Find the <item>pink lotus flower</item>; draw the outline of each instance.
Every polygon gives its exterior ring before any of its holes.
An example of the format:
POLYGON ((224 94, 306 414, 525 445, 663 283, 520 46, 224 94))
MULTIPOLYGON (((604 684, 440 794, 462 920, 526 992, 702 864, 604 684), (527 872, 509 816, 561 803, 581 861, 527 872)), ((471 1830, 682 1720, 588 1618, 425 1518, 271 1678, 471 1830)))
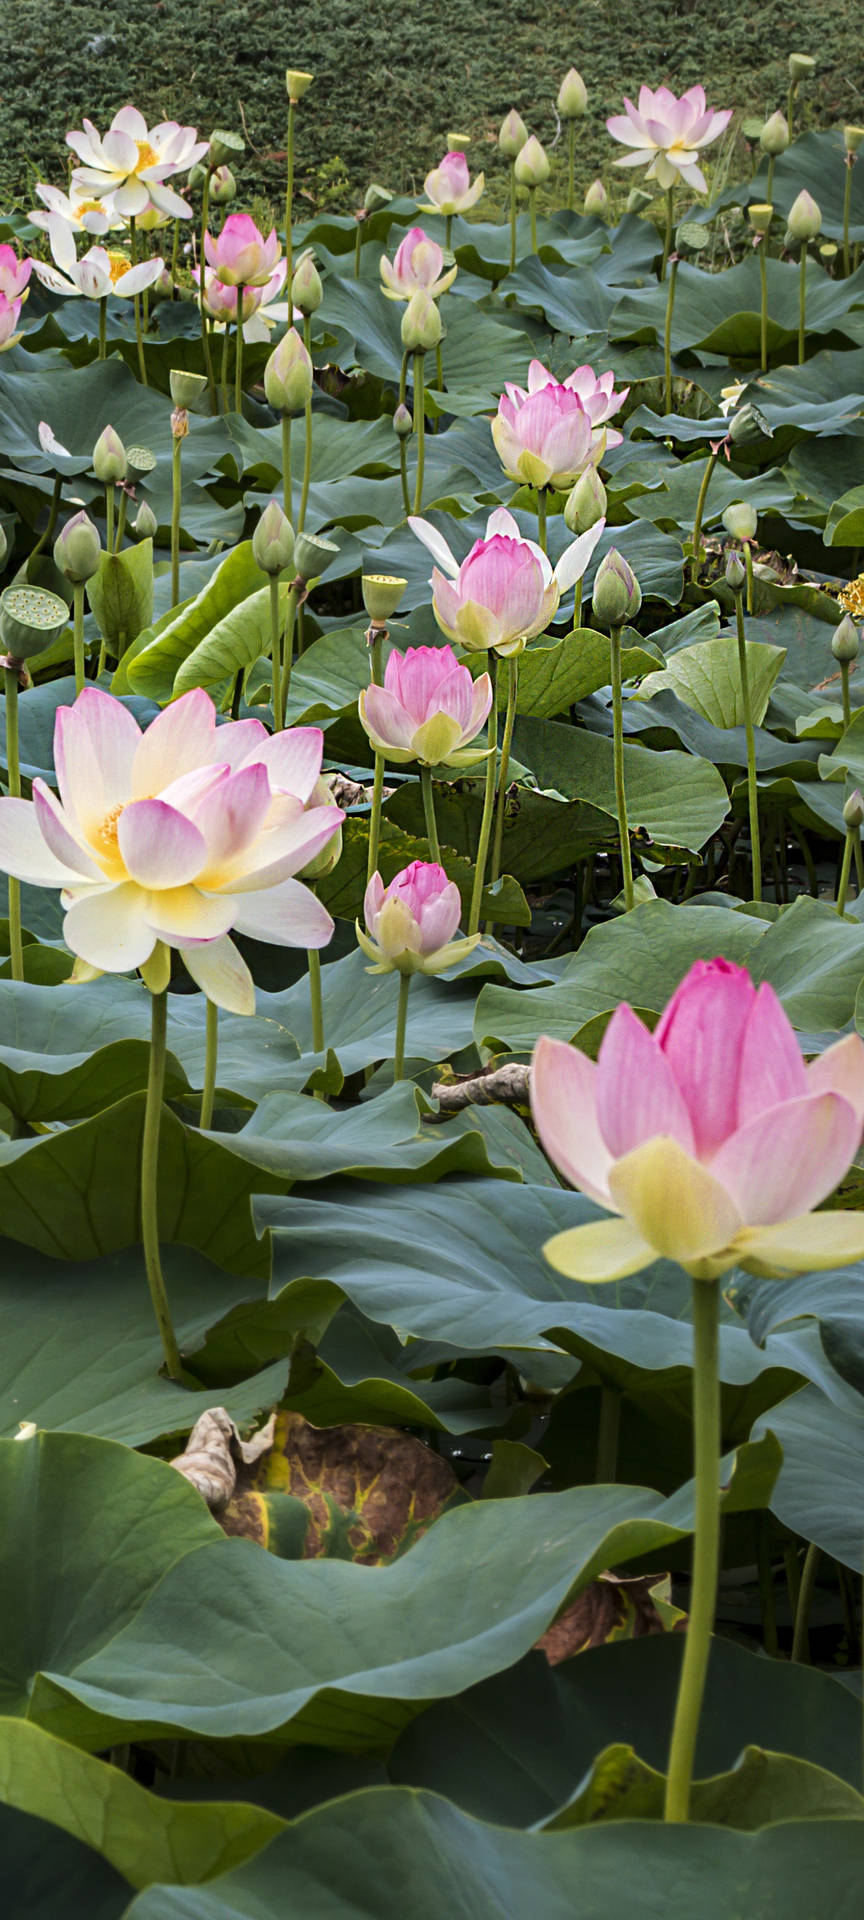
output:
POLYGON ((368 935, 357 924, 357 938, 362 949, 375 964, 368 971, 439 974, 475 949, 480 935, 453 940, 461 917, 461 896, 455 882, 450 882, 442 866, 417 860, 396 875, 386 888, 379 872, 374 873, 365 892, 364 913, 368 935))
POLYGON ((656 179, 661 188, 668 191, 680 178, 699 193, 707 193, 707 184, 697 162, 699 151, 713 142, 726 128, 732 116, 732 109, 716 112, 707 108, 704 90, 700 85, 689 89, 679 99, 664 85, 654 91, 644 86, 640 89, 638 110, 625 95, 626 114, 609 118, 605 124, 612 137, 634 150, 616 161, 616 165, 624 167, 647 165, 649 178, 656 179))
POLYGON ((265 239, 249 214, 230 214, 217 238, 205 232, 204 245, 206 261, 218 279, 226 286, 264 286, 270 279, 281 253, 281 245, 274 228, 265 239))
POLYGON ((191 167, 208 152, 208 142, 199 142, 194 129, 166 121, 149 130, 142 114, 129 104, 116 114, 103 140, 92 122, 85 118, 82 129, 67 132, 66 142, 85 163, 73 171, 71 184, 73 193, 101 198, 110 195, 114 209, 126 218, 137 218, 153 207, 168 217, 188 217, 193 211, 186 201, 164 184, 168 178, 191 167))
MULTIPOLYGON (((600 437, 598 430, 621 408, 629 393, 629 387, 617 392, 614 388, 614 375, 611 371, 598 376, 589 365, 579 366, 560 383, 536 358, 530 363, 526 390, 508 382, 504 390, 515 406, 522 406, 530 395, 550 387, 562 386, 568 391, 575 393, 591 422, 596 444, 600 437)), ((616 430, 608 430, 605 437, 605 446, 609 448, 621 444, 624 436, 616 430)))
POLYGON ((386 663, 383 686, 371 685, 359 695, 359 717, 374 747, 397 765, 417 760, 428 766, 443 765, 462 768, 485 758, 486 749, 471 749, 467 744, 476 737, 488 716, 492 699, 492 684, 487 672, 474 681, 467 667, 459 665, 451 647, 419 646, 402 654, 394 650, 386 663))
POLYGON ((597 1063, 565 1043, 543 1037, 536 1047, 532 1071, 532 1107, 540 1140, 551 1160, 573 1184, 618 1218, 578 1227, 551 1239, 543 1251, 556 1269, 582 1281, 610 1281, 637 1271, 661 1255, 675 1260, 696 1279, 711 1280, 735 1265, 767 1277, 830 1267, 864 1256, 864 1212, 811 1212, 832 1193, 859 1147, 864 1119, 864 1046, 856 1034, 843 1039, 806 1067, 792 1028, 771 986, 756 988, 745 970, 720 958, 692 966, 651 1035, 627 1004, 618 1006, 606 1030, 597 1063))
POLYGON ((10 301, 4 293, 0 292, 0 351, 15 345, 22 335, 15 331, 20 315, 22 303, 21 299, 10 301))
POLYGON ((445 571, 436 566, 431 577, 434 616, 444 633, 468 651, 492 650, 503 656, 521 652, 526 642, 545 630, 556 614, 562 595, 583 576, 606 522, 602 520, 571 543, 553 569, 539 545, 522 537, 514 516, 501 507, 490 514, 484 539, 477 541, 460 567, 444 537, 426 520, 410 515, 408 523, 445 571))
POLYGON ((320 772, 324 736, 315 727, 271 736, 255 719, 216 727, 216 710, 206 692, 194 690, 165 709, 143 734, 132 714, 113 696, 88 686, 71 706, 57 709, 54 752, 60 801, 39 777, 33 781, 33 800, 0 799, 0 869, 32 885, 62 888, 65 942, 85 963, 101 971, 122 972, 146 966, 159 940, 181 951, 188 971, 214 1004, 238 1013, 254 1011, 254 987, 248 969, 228 936, 230 928, 265 942, 315 948, 328 944, 334 922, 312 893, 294 878, 339 828, 344 813, 331 805, 306 808, 320 772))
POLYGON ((536 488, 548 486, 567 490, 587 466, 600 464, 606 444, 605 434, 595 435, 590 416, 576 393, 551 380, 531 392, 509 383, 500 399, 497 413, 491 422, 492 437, 504 470, 513 479, 536 488))
POLYGON ((458 270, 455 265, 446 273, 442 272, 444 261, 443 250, 418 227, 412 227, 400 243, 392 264, 386 255, 381 256, 380 269, 386 297, 408 301, 415 292, 422 291, 432 298, 437 298, 453 284, 458 270))
POLYGON ((467 212, 479 199, 484 191, 485 177, 483 173, 477 175, 472 186, 467 161, 463 152, 457 150, 446 153, 441 163, 425 177, 424 190, 430 204, 421 208, 421 211, 450 216, 467 212))
POLYGON ((4 244, 0 246, 0 291, 11 301, 20 300, 24 296, 34 263, 28 256, 20 260, 11 246, 4 244))
MULTIPOLYGON (((244 340, 252 342, 268 340, 274 319, 260 311, 276 300, 284 285, 288 263, 282 259, 265 285, 244 285, 242 289, 242 320, 244 340)), ((204 306, 207 313, 217 326, 236 325, 239 287, 222 283, 213 272, 204 268, 204 306)), ((200 268, 192 268, 192 276, 197 284, 200 280, 200 268)))

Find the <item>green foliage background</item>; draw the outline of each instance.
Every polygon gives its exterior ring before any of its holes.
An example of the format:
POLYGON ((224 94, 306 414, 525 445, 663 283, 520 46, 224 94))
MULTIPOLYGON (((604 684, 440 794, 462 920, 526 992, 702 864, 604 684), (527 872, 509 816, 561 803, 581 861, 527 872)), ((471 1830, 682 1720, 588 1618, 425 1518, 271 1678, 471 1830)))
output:
POLYGON ((731 0, 720 9, 714 0, 552 0, 539 11, 535 0, 364 0, 139 0, 128 8, 111 0, 4 0, 4 97, 0 105, 0 192, 7 203, 27 197, 36 178, 62 179, 69 157, 63 134, 86 113, 101 129, 119 105, 132 98, 152 117, 173 117, 209 132, 215 124, 247 130, 249 153, 243 188, 279 196, 286 108, 282 69, 288 65, 314 70, 317 82, 302 111, 299 168, 301 186, 317 204, 329 200, 346 208, 360 199, 371 176, 397 188, 416 187, 440 154, 449 128, 473 133, 472 166, 487 166, 499 188, 504 176, 492 143, 502 115, 514 104, 546 144, 556 139, 555 92, 566 67, 577 64, 590 89, 590 118, 579 147, 582 184, 602 170, 624 190, 633 180, 615 171, 603 121, 641 81, 684 87, 703 80, 713 102, 760 115, 785 102, 787 52, 808 51, 819 59, 817 78, 800 94, 800 125, 864 119, 864 64, 859 0, 814 0, 804 15, 785 0, 731 0))

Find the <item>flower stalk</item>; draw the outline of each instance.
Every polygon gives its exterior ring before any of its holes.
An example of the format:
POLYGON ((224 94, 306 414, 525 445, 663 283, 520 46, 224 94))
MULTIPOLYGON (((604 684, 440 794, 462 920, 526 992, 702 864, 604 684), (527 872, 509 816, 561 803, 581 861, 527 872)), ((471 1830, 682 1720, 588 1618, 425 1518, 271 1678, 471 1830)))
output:
POLYGON ((622 670, 621 649, 621 625, 615 625, 610 632, 611 668, 613 704, 613 749, 614 773, 625 908, 628 912, 635 906, 635 898, 628 821, 624 771, 622 670))
MULTIPOLYGON (((148 384, 142 325, 141 293, 136 290, 133 296, 134 320, 140 380, 146 388, 148 384)), ((129 223, 131 264, 133 268, 137 265, 138 255, 136 216, 130 216, 129 223)))
POLYGON ((206 1002, 205 1065, 199 1123, 201 1129, 207 1130, 211 1127, 213 1118, 218 1052, 218 1006, 207 997, 206 1002))
POLYGON ((430 860, 440 865, 441 857, 435 812, 433 784, 430 769, 424 765, 420 768, 420 779, 426 831, 430 860))
POLYGON ((735 601, 740 685, 744 715, 747 762, 748 811, 751 852, 753 900, 760 901, 762 897, 761 855, 754 729, 743 603, 743 588, 745 572, 737 555, 733 554, 727 564, 727 581, 734 593, 735 601))
MULTIPOLYGON (((84 604, 84 581, 74 581, 73 586, 73 653, 76 696, 83 690, 85 682, 84 604)), ((7 732, 8 730, 8 709, 7 711, 7 732)))
POLYGON ((394 1052, 393 1076, 394 1084, 404 1078, 404 1065, 408 1004, 412 976, 410 972, 400 973, 394 1052))
POLYGON ((417 442, 417 458, 413 514, 419 514, 422 506, 425 462, 425 425, 424 352, 418 349, 414 354, 414 430, 417 442))
POLYGON ((689 1819, 690 1795, 698 1730, 707 1672, 715 1610, 719 1560, 720 1498, 720 1393, 718 1371, 718 1290, 716 1282, 693 1280, 692 1291, 693 1343, 693 1416, 695 1488, 695 1522, 690 1606, 668 1764, 664 1814, 666 1822, 681 1823, 689 1819))
POLYGON ((160 1255, 158 1213, 158 1160, 165 1071, 167 1022, 167 987, 158 992, 151 992, 151 1043, 141 1156, 141 1225, 145 1265, 151 1300, 161 1340, 167 1373, 171 1379, 180 1382, 183 1369, 171 1318, 160 1255))
MULTIPOLYGON (((17 661, 5 666, 4 674, 6 705, 6 748, 8 791, 10 797, 17 799, 21 796, 18 711, 19 674, 17 661)), ((13 980, 22 981, 24 977, 20 897, 20 881, 10 875, 8 879, 8 914, 11 972, 13 980)))
POLYGON ((673 254, 670 258, 664 334, 664 405, 666 413, 671 412, 672 398, 671 334, 678 263, 678 254, 673 254))
MULTIPOLYGON (((494 834, 490 871, 490 886, 499 878, 503 844, 503 835, 506 806, 506 790, 513 731, 515 721, 518 691, 519 655, 513 653, 508 660, 508 687, 504 729, 501 746, 494 834)), ((491 928, 487 922, 487 932, 491 928)))

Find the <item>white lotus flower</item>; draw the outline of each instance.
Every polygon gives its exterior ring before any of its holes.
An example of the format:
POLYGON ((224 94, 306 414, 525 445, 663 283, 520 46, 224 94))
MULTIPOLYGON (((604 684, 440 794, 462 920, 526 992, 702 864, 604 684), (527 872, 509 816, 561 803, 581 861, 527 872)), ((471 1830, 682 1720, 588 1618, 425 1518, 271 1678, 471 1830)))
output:
POLYGON ((41 284, 56 294, 101 299, 111 295, 127 298, 154 284, 164 270, 164 260, 157 256, 132 267, 127 256, 119 250, 93 246, 78 260, 72 229, 61 217, 53 215, 48 217, 47 229, 56 267, 34 259, 34 271, 41 284))

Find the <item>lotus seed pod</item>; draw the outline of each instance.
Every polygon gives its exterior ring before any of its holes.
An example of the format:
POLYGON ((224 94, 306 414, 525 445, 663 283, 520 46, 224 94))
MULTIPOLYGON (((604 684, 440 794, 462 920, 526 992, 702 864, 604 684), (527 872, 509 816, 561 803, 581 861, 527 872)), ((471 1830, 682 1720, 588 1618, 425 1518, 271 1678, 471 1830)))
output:
POLYGON ((268 576, 275 577, 293 565, 295 541, 293 527, 276 499, 271 499, 260 516, 252 536, 252 550, 256 565, 268 576))
POLYGON ((403 346, 407 352, 425 352, 434 349, 442 338, 442 322, 435 302, 426 291, 420 289, 413 294, 405 309, 401 324, 401 337, 403 346))
POLYGON ((536 188, 549 180, 551 173, 551 165, 545 150, 536 136, 531 135, 520 150, 514 161, 514 171, 517 184, 524 187, 536 188))
POLYGON ((592 597, 594 613, 601 627, 609 629, 620 627, 626 620, 634 618, 641 604, 641 590, 631 568, 617 549, 612 548, 600 564, 595 579, 592 597))
POLYGON ((397 610, 407 583, 407 579, 394 576, 364 574, 361 579, 362 596, 366 612, 372 625, 384 625, 397 610))
POLYGON ((446 135, 447 151, 466 151, 471 143, 472 136, 467 133, 456 131, 448 131, 446 135))
POLYGON ((791 82, 795 87, 804 79, 812 75, 816 65, 816 61, 814 57, 798 53, 791 53, 788 58, 788 68, 791 82))
POLYGON ((746 580, 746 570, 739 554, 733 550, 727 555, 725 571, 726 583, 735 594, 739 594, 742 590, 746 580))
POLYGON ((407 438, 413 431, 413 422, 411 413, 404 403, 400 403, 394 411, 393 420, 394 430, 400 438, 407 438))
POLYGON ((557 97, 557 108, 562 119, 568 120, 582 117, 587 113, 588 99, 587 89, 584 80, 577 70, 571 67, 562 82, 557 97))
POLYGON ((101 541, 96 527, 83 510, 66 523, 54 543, 53 554, 55 565, 72 584, 81 584, 93 576, 98 570, 101 556, 101 541))
POLYGON ((205 375, 178 369, 171 369, 169 373, 169 386, 171 398, 176 407, 186 409, 193 407, 207 387, 207 379, 205 375))
POLYGON ((298 575, 304 582, 321 577, 335 559, 339 551, 338 545, 319 536, 312 536, 305 533, 299 533, 296 538, 294 557, 294 564, 298 575))
POLYGON ((819 235, 822 224, 822 214, 819 205, 806 189, 802 189, 793 203, 788 216, 788 230, 796 241, 805 244, 819 235))
POLYGON ((392 191, 377 183, 371 183, 367 189, 364 198, 364 208, 367 213, 373 213, 381 210, 389 204, 395 196, 392 191))
POLYGON ((112 426, 106 426, 100 435, 94 448, 92 463, 97 479, 104 484, 116 483, 126 478, 127 468, 127 456, 122 442, 112 426))
POLYGON ((315 76, 311 73, 297 70, 287 69, 286 74, 286 88, 290 101, 294 104, 298 103, 304 96, 313 82, 315 76))
POLYGON ((15 660, 26 660, 47 651, 53 644, 67 625, 69 612, 66 602, 57 594, 27 585, 8 586, 0 596, 0 649, 15 660))
POLYGON ((789 145, 790 139, 788 123, 783 113, 778 110, 765 122, 760 134, 760 145, 764 153, 775 158, 785 152, 789 145))
POLYGON ((139 540, 155 538, 158 528, 158 521, 150 505, 146 500, 142 500, 132 525, 132 530, 139 540))
POLYGON ((607 494, 606 489, 595 467, 588 465, 570 491, 564 507, 564 519, 569 531, 576 535, 587 532, 601 520, 605 519, 607 508, 607 494))
POLYGON ((856 125, 849 125, 844 127, 844 144, 847 154, 856 155, 864 142, 864 127, 856 125))
POLYGON ((277 410, 290 416, 301 415, 311 397, 314 381, 313 369, 311 359, 297 330, 293 327, 285 334, 269 357, 264 369, 264 387, 268 403, 277 410))
POLYGON ((225 129, 215 129, 209 138, 209 164, 212 171, 240 157, 245 151, 245 143, 239 135, 225 129))
POLYGON ((860 642, 858 629, 850 614, 846 613, 835 630, 831 644, 834 657, 838 663, 847 664, 854 662, 858 658, 860 642))
POLYGON ((227 165, 221 165, 212 171, 210 183, 210 203, 220 206, 228 204, 236 197, 237 189, 235 177, 227 165))
POLYGON ((843 808, 843 819, 847 828, 853 830, 860 829, 864 820, 864 798, 857 787, 848 798, 843 808))
POLYGON ((757 511, 750 503, 736 502, 727 507, 722 516, 723 525, 732 538, 741 541, 750 540, 755 537, 757 526, 757 511))
POLYGON ((291 297, 293 305, 306 316, 310 316, 316 312, 323 302, 323 288, 320 276, 315 266, 311 253, 306 253, 299 260, 291 283, 291 297))
POLYGON ((502 154, 513 161, 528 141, 529 136, 527 127, 517 111, 512 107, 502 122, 498 137, 498 146, 502 154))
POLYGON ((584 214, 605 217, 609 207, 609 197, 601 179, 597 178, 591 184, 586 192, 583 204, 584 214))
POLYGON ((767 203, 757 203, 749 205, 748 212, 748 218, 755 233, 762 235, 768 234, 773 217, 773 206, 767 203))
POLYGON ((626 212, 632 214, 641 214, 650 206, 654 196, 643 189, 633 188, 628 194, 625 204, 626 212))
POLYGON ((762 439, 769 437, 770 431, 755 407, 748 403, 738 409, 731 419, 729 427, 729 439, 733 444, 746 445, 755 445, 762 439))

